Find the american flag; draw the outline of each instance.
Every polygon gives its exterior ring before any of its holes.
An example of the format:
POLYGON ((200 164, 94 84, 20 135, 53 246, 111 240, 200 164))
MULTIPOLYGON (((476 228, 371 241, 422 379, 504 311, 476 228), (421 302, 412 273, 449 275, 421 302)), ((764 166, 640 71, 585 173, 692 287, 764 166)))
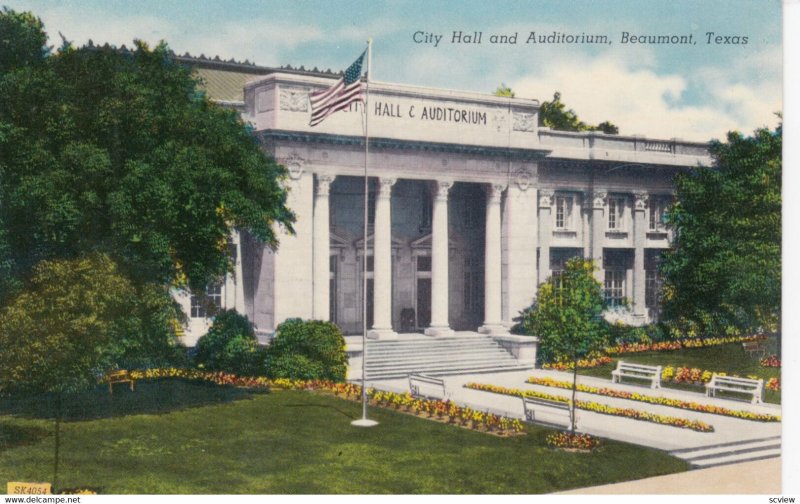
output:
POLYGON ((353 102, 363 101, 361 81, 362 67, 366 52, 365 50, 356 61, 345 70, 344 76, 331 87, 325 90, 310 94, 311 112, 310 126, 316 126, 333 113, 346 108, 353 102))

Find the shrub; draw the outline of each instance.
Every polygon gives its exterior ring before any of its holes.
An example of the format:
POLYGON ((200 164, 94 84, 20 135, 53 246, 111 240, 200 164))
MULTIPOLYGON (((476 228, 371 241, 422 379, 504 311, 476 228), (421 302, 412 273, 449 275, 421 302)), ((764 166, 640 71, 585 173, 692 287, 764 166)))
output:
POLYGON ((345 350, 345 341, 338 327, 331 322, 312 320, 289 319, 278 326, 276 336, 267 350, 267 373, 270 378, 318 379, 344 381, 347 370, 347 356, 345 350))
POLYGON ((207 334, 198 340, 194 358, 196 365, 212 371, 223 371, 243 376, 251 376, 262 375, 266 372, 264 363, 266 354, 265 349, 258 344, 254 331, 247 318, 233 310, 225 310, 218 314, 207 334))

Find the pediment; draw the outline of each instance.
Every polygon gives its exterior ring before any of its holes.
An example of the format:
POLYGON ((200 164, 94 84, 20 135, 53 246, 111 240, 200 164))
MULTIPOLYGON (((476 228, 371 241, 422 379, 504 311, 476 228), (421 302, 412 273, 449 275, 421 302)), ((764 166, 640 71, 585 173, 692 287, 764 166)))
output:
MULTIPOLYGON (((432 249, 432 233, 429 233, 425 235, 412 241, 411 241, 410 245, 413 250, 426 249, 432 249)), ((457 248, 457 241, 451 235, 449 238, 449 247, 453 249, 457 248)))
MULTIPOLYGON (((391 240, 392 244, 392 249, 398 249, 403 247, 407 244, 405 242, 393 236, 391 240)), ((354 242, 354 246, 358 249, 363 249, 364 243, 363 237, 358 239, 354 242)), ((368 235, 367 247, 371 249, 373 244, 374 238, 374 233, 368 235)))

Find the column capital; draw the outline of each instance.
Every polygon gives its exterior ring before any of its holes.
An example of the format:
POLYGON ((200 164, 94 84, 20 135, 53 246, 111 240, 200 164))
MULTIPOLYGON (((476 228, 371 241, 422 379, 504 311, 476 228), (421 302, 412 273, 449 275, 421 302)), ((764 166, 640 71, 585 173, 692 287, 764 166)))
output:
POLYGON ((486 191, 487 195, 487 204, 500 204, 502 194, 508 185, 504 184, 493 183, 488 186, 486 191))
POLYGON ((596 209, 604 209, 606 199, 608 195, 606 191, 593 191, 591 195, 593 208, 596 209))
POLYGON ((642 191, 638 191, 633 193, 634 197, 634 207, 635 211, 643 211, 646 209, 649 198, 649 193, 642 191))
POLYGON ((550 208, 552 205, 552 200, 554 195, 554 191, 546 189, 539 189, 539 208, 550 208))
POLYGON ((391 193, 393 185, 397 182, 395 178, 387 178, 381 177, 379 180, 379 197, 384 197, 386 198, 391 197, 391 193))
POLYGON ((335 176, 327 175, 323 175, 317 174, 317 179, 316 196, 328 196, 330 191, 330 187, 333 181, 335 180, 335 176))
POLYGON ((452 188, 453 182, 448 180, 435 180, 436 188, 436 200, 441 201, 447 201, 448 197, 449 191, 452 188))

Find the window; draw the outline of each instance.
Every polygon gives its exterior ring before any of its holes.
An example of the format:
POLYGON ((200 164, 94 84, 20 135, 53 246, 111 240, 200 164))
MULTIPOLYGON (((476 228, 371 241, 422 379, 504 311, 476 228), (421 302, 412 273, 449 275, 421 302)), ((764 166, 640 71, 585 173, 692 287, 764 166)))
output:
POLYGON ((664 232, 666 228, 664 221, 666 206, 666 199, 655 196, 651 196, 649 200, 649 231, 654 232, 664 232))
POLYGON ((336 254, 329 257, 329 320, 335 324, 337 321, 337 279, 338 263, 336 254))
POLYGON ((417 256, 417 272, 428 272, 432 271, 432 264, 430 256, 417 256))
POLYGON ((605 280, 604 291, 606 302, 611 306, 619 306, 624 304, 625 280, 625 270, 605 270, 605 280))
POLYGON ((610 197, 608 200, 608 229, 614 231, 620 231, 624 230, 624 217, 625 199, 621 197, 610 197))
POLYGON ((604 282, 604 296, 607 303, 611 306, 621 306, 625 304, 626 300, 626 283, 627 271, 631 265, 632 254, 627 250, 608 250, 604 252, 603 265, 605 271, 604 282))
POLYGON ((663 281, 659 270, 659 266, 662 258, 660 250, 654 249, 645 249, 645 304, 647 308, 658 310, 660 306, 663 281))
POLYGON ((567 230, 572 229, 572 221, 573 197, 566 195, 560 195, 555 197, 556 209, 556 230, 567 230))
POLYGON ((214 283, 207 287, 205 296, 201 296, 191 295, 191 303, 190 316, 193 318, 204 318, 211 314, 215 313, 217 308, 221 308, 222 292, 222 287, 221 283, 214 283))

